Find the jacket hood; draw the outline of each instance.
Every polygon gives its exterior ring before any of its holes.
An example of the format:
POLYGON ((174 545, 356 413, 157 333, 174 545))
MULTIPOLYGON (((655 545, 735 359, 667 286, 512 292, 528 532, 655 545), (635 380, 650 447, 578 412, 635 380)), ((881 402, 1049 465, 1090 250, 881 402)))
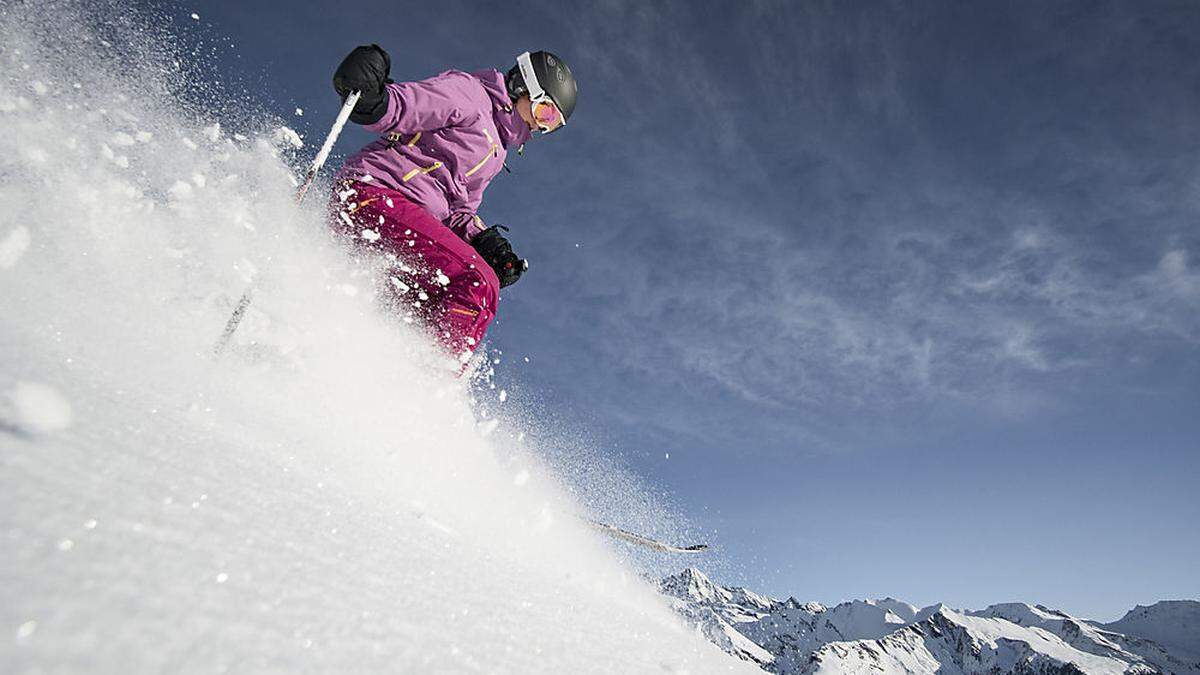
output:
POLYGON ((508 94, 504 79, 504 75, 498 71, 490 69, 472 73, 483 85, 493 103, 493 118, 500 137, 501 144, 506 148, 520 145, 530 140, 532 134, 527 125, 517 112, 508 94))

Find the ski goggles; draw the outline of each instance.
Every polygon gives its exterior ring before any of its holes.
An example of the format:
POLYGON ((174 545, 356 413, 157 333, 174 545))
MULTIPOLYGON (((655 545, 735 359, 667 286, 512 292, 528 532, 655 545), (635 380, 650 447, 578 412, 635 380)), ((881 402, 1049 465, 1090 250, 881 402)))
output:
POLYGON ((548 133, 565 123, 565 119, 555 103, 547 97, 546 99, 531 102, 531 109, 535 122, 544 133, 548 133))
POLYGON ((543 134, 551 132, 566 124, 566 120, 558 106, 542 87, 539 82, 532 64, 530 52, 524 52, 517 57, 517 62, 531 102, 531 111, 535 122, 543 134))

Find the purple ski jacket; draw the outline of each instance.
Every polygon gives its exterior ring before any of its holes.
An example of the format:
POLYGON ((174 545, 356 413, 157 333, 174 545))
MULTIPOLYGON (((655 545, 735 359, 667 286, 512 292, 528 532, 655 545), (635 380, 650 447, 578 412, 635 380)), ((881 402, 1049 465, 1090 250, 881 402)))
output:
POLYGON ((477 214, 486 186, 502 169, 509 148, 530 140, 530 129, 513 107, 500 72, 491 69, 472 73, 451 70, 422 81, 387 84, 387 111, 379 121, 364 128, 384 135, 348 159, 336 176, 340 180, 363 180, 396 190, 434 216, 467 242, 485 227, 477 214))

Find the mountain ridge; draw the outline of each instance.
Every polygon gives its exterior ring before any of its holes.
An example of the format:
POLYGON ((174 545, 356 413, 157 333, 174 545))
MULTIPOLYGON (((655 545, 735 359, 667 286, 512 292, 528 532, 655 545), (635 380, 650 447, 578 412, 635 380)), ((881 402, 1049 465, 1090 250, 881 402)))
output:
POLYGON ((891 597, 880 600, 853 600, 830 606, 815 602, 801 603, 793 597, 780 601, 744 588, 720 586, 694 567, 660 580, 659 590, 686 621, 729 654, 781 675, 827 673, 953 673, 960 674, 1039 673, 1094 673, 1200 675, 1200 659, 1196 655, 1200 641, 1200 600, 1165 601, 1135 608, 1118 621, 1105 624, 1081 619, 1049 607, 1014 602, 994 604, 980 610, 958 610, 939 603, 921 608, 891 597))

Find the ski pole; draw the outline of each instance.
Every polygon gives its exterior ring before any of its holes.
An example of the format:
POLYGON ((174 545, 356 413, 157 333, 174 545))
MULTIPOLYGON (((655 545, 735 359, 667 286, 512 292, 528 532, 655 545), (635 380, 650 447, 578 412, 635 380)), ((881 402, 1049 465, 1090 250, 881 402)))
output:
POLYGON ((300 187, 297 196, 297 203, 301 203, 319 171, 327 159, 336 141, 359 99, 361 95, 361 91, 353 91, 346 98, 344 103, 335 120, 333 125, 317 155, 314 159, 304 182, 300 187))
MULTIPOLYGON (((297 204, 302 203, 306 194, 329 155, 338 137, 361 95, 361 91, 353 91, 346 98, 322 146, 313 161, 296 195, 297 204)), ((214 347, 214 354, 219 355, 224 351, 244 316, 245 312, 252 300, 254 288, 253 280, 237 303, 220 337, 214 347)))

